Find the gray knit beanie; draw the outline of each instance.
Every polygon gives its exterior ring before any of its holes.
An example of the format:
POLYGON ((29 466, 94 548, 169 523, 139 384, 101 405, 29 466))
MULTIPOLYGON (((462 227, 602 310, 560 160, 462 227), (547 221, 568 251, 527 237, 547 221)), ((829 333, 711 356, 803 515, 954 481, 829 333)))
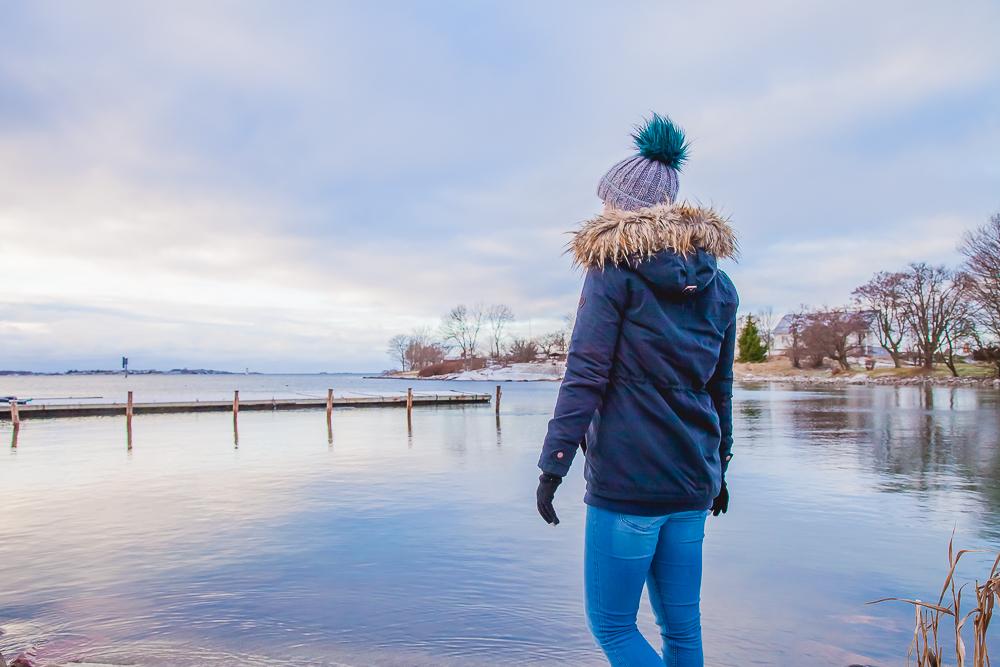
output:
POLYGON ((620 209, 635 210, 675 201, 679 188, 679 172, 687 157, 688 146, 683 130, 677 126, 667 117, 655 114, 632 134, 638 154, 617 163, 603 176, 599 183, 597 193, 605 203, 620 209))

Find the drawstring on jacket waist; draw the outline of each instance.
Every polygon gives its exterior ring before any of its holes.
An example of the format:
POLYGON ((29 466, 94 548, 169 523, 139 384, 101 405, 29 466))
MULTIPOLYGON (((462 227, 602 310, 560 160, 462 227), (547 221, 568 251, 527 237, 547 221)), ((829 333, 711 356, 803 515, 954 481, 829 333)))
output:
POLYGON ((626 373, 616 368, 611 375, 611 382, 620 381, 651 384, 659 389, 685 391, 699 393, 708 392, 704 384, 667 382, 646 374, 640 374, 626 373))

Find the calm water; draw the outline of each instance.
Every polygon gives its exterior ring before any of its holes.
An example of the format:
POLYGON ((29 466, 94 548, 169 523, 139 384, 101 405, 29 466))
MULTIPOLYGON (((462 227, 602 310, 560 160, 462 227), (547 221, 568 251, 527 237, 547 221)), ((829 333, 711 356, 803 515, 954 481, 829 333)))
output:
MULTIPOLYGON (((13 450, 9 423, 0 425, 7 448, 0 456, 0 650, 7 654, 38 641, 51 661, 76 659, 150 665, 602 665, 602 660, 585 627, 582 606, 582 466, 576 466, 556 497, 562 525, 547 527, 534 512, 535 461, 558 388, 553 383, 506 384, 500 424, 488 406, 416 408, 411 435, 401 409, 339 409, 330 443, 323 412, 242 413, 237 447, 230 414, 140 415, 134 419, 134 448, 127 452, 123 419, 104 417, 25 422, 13 450)), ((796 390, 775 385, 739 388, 736 404, 736 455, 729 475, 733 498, 730 513, 707 524, 703 613, 710 665, 901 665, 910 636, 911 609, 894 605, 866 606, 865 601, 893 594, 933 598, 944 574, 947 540, 954 527, 960 546, 1000 549, 1000 393, 969 389, 871 388, 796 390)), ((131 387, 139 400, 228 398, 235 387, 247 398, 338 392, 388 393, 405 389, 406 383, 345 376, 235 376, 225 377, 41 378, 0 378, 0 395, 44 396, 97 395, 116 401, 131 387)), ((414 383, 416 389, 490 390, 493 386, 473 383, 414 383)), ((964 572, 982 576, 982 559, 969 561, 964 572)), ((642 627, 653 637, 652 618, 644 612, 642 627)))

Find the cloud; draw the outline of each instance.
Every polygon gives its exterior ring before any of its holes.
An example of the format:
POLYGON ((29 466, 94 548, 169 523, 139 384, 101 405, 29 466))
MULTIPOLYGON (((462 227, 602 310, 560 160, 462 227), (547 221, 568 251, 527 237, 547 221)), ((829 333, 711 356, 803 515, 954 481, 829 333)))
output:
POLYGON ((744 307, 749 310, 775 303, 783 304, 784 308, 794 308, 796 297, 815 306, 840 304, 849 299, 851 290, 867 281, 876 270, 901 270, 914 261, 926 261, 932 263, 948 263, 954 258, 956 233, 965 228, 967 221, 951 218, 933 218, 909 221, 904 229, 783 241, 776 242, 765 250, 768 255, 782 258, 780 263, 759 262, 738 272, 743 291, 742 298, 744 307))
POLYGON ((521 320, 519 332, 554 326, 575 304, 581 278, 562 254, 567 232, 598 208, 594 187, 602 171, 629 152, 629 126, 652 109, 668 112, 684 124, 694 139, 694 158, 682 177, 682 195, 719 205, 743 233, 744 261, 729 268, 749 307, 842 301, 869 273, 913 260, 953 261, 959 231, 982 221, 994 208, 1000 126, 991 113, 1000 100, 1000 49, 991 38, 1000 10, 990 2, 967 3, 960 13, 930 2, 826 7, 778 1, 726 8, 634 2, 624 7, 508 3, 503 6, 361 4, 172 3, 151 8, 106 1, 79 11, 55 4, 7 5, 0 9, 0 277, 0 329, 6 333, 2 365, 52 369, 76 364, 112 365, 124 349, 141 365, 370 370, 386 366, 385 339, 416 326, 432 326, 455 302, 509 302, 521 320))

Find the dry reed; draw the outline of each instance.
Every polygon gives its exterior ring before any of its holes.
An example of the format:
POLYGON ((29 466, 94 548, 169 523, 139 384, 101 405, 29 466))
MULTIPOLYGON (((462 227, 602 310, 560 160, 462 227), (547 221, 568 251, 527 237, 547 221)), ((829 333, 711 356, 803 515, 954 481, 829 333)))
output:
POLYGON ((957 667, 991 667, 986 640, 995 602, 1000 596, 1000 553, 996 558, 984 583, 975 582, 975 606, 963 615, 962 609, 963 591, 968 584, 956 587, 955 575, 959 562, 964 555, 979 552, 975 550, 961 550, 956 553, 953 548, 954 533, 949 541, 948 554, 949 570, 936 604, 910 599, 893 597, 880 599, 869 603, 874 604, 890 601, 899 601, 913 605, 915 613, 914 633, 907 656, 908 666, 912 657, 916 658, 916 667, 944 667, 944 651, 938 631, 954 635, 954 655, 957 667), (972 662, 968 662, 966 646, 961 633, 971 618, 973 631, 972 662), (941 622, 944 617, 951 617, 951 630, 941 630, 941 622), (950 596, 950 601, 945 601, 946 596, 950 596))

